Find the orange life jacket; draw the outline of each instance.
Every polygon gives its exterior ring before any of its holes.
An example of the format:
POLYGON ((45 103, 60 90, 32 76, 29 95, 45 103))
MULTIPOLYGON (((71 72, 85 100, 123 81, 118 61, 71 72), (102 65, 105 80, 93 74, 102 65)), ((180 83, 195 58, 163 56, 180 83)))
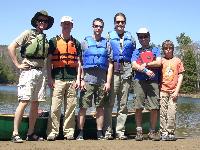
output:
POLYGON ((77 50, 75 46, 75 42, 74 44, 73 40, 70 40, 67 42, 62 39, 63 38, 57 37, 56 38, 57 49, 54 52, 52 58, 52 62, 53 68, 57 68, 61 67, 62 68, 66 66, 69 67, 73 67, 73 68, 77 67, 78 63, 77 54, 77 50))

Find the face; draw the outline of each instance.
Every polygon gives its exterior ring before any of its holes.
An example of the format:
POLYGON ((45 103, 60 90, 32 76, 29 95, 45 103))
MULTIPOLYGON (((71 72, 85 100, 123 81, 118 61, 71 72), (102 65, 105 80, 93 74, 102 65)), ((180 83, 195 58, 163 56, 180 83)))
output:
POLYGON ((64 33, 70 33, 73 27, 73 24, 71 22, 67 21, 61 23, 62 31, 64 33))
POLYGON ((149 34, 138 34, 138 39, 140 44, 144 47, 145 47, 149 46, 150 38, 149 34))
POLYGON ((103 23, 99 21, 95 21, 93 24, 93 31, 95 35, 101 35, 103 31, 103 23))
POLYGON ((165 44, 163 47, 163 51, 166 59, 167 57, 169 59, 173 57, 173 51, 174 49, 172 45, 170 44, 165 44))
POLYGON ((37 19, 36 24, 38 29, 39 28, 41 30, 45 30, 48 26, 48 18, 44 16, 39 16, 37 19))
POLYGON ((124 33, 125 25, 126 25, 125 18, 122 16, 117 16, 116 19, 115 24, 115 28, 116 32, 118 32, 120 34, 124 33))

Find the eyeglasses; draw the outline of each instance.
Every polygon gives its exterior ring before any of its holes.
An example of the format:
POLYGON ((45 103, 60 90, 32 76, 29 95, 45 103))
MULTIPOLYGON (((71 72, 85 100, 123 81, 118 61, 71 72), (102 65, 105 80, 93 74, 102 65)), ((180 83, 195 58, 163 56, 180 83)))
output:
POLYGON ((138 36, 139 39, 145 39, 150 37, 148 35, 144 35, 142 36, 138 36))
POLYGON ((94 28, 98 28, 98 27, 102 29, 104 27, 100 25, 93 25, 94 28))
POLYGON ((125 24, 125 21, 116 21, 117 24, 121 24, 119 23, 124 24, 125 24))
POLYGON ((173 50, 173 47, 163 47, 164 50, 169 50, 167 49, 172 50, 173 50))
POLYGON ((38 19, 37 21, 41 23, 48 23, 48 20, 38 19))

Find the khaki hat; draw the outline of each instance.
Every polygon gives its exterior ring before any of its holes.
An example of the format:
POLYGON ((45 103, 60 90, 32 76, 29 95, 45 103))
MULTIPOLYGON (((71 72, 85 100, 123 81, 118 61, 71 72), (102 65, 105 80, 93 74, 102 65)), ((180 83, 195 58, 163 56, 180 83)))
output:
POLYGON ((61 23, 67 21, 72 23, 73 25, 73 18, 69 16, 63 16, 61 19, 61 23))
POLYGON ((39 16, 44 16, 48 18, 48 25, 46 29, 47 30, 52 27, 52 26, 54 22, 54 18, 50 16, 49 16, 47 12, 43 10, 42 10, 38 12, 34 15, 34 16, 31 21, 31 25, 36 28, 37 27, 36 22, 39 16))

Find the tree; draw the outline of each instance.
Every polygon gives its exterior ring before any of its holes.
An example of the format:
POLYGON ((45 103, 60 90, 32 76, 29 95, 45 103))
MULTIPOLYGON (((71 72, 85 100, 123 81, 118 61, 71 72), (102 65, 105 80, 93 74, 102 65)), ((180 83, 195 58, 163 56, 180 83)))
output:
POLYGON ((183 83, 181 88, 181 92, 186 93, 193 93, 197 91, 196 85, 197 81, 197 69, 196 58, 194 50, 192 45, 192 41, 190 37, 186 35, 184 34, 186 33, 181 33, 179 37, 178 35, 176 38, 179 45, 179 49, 181 50, 182 56, 183 61, 185 70, 183 83))

